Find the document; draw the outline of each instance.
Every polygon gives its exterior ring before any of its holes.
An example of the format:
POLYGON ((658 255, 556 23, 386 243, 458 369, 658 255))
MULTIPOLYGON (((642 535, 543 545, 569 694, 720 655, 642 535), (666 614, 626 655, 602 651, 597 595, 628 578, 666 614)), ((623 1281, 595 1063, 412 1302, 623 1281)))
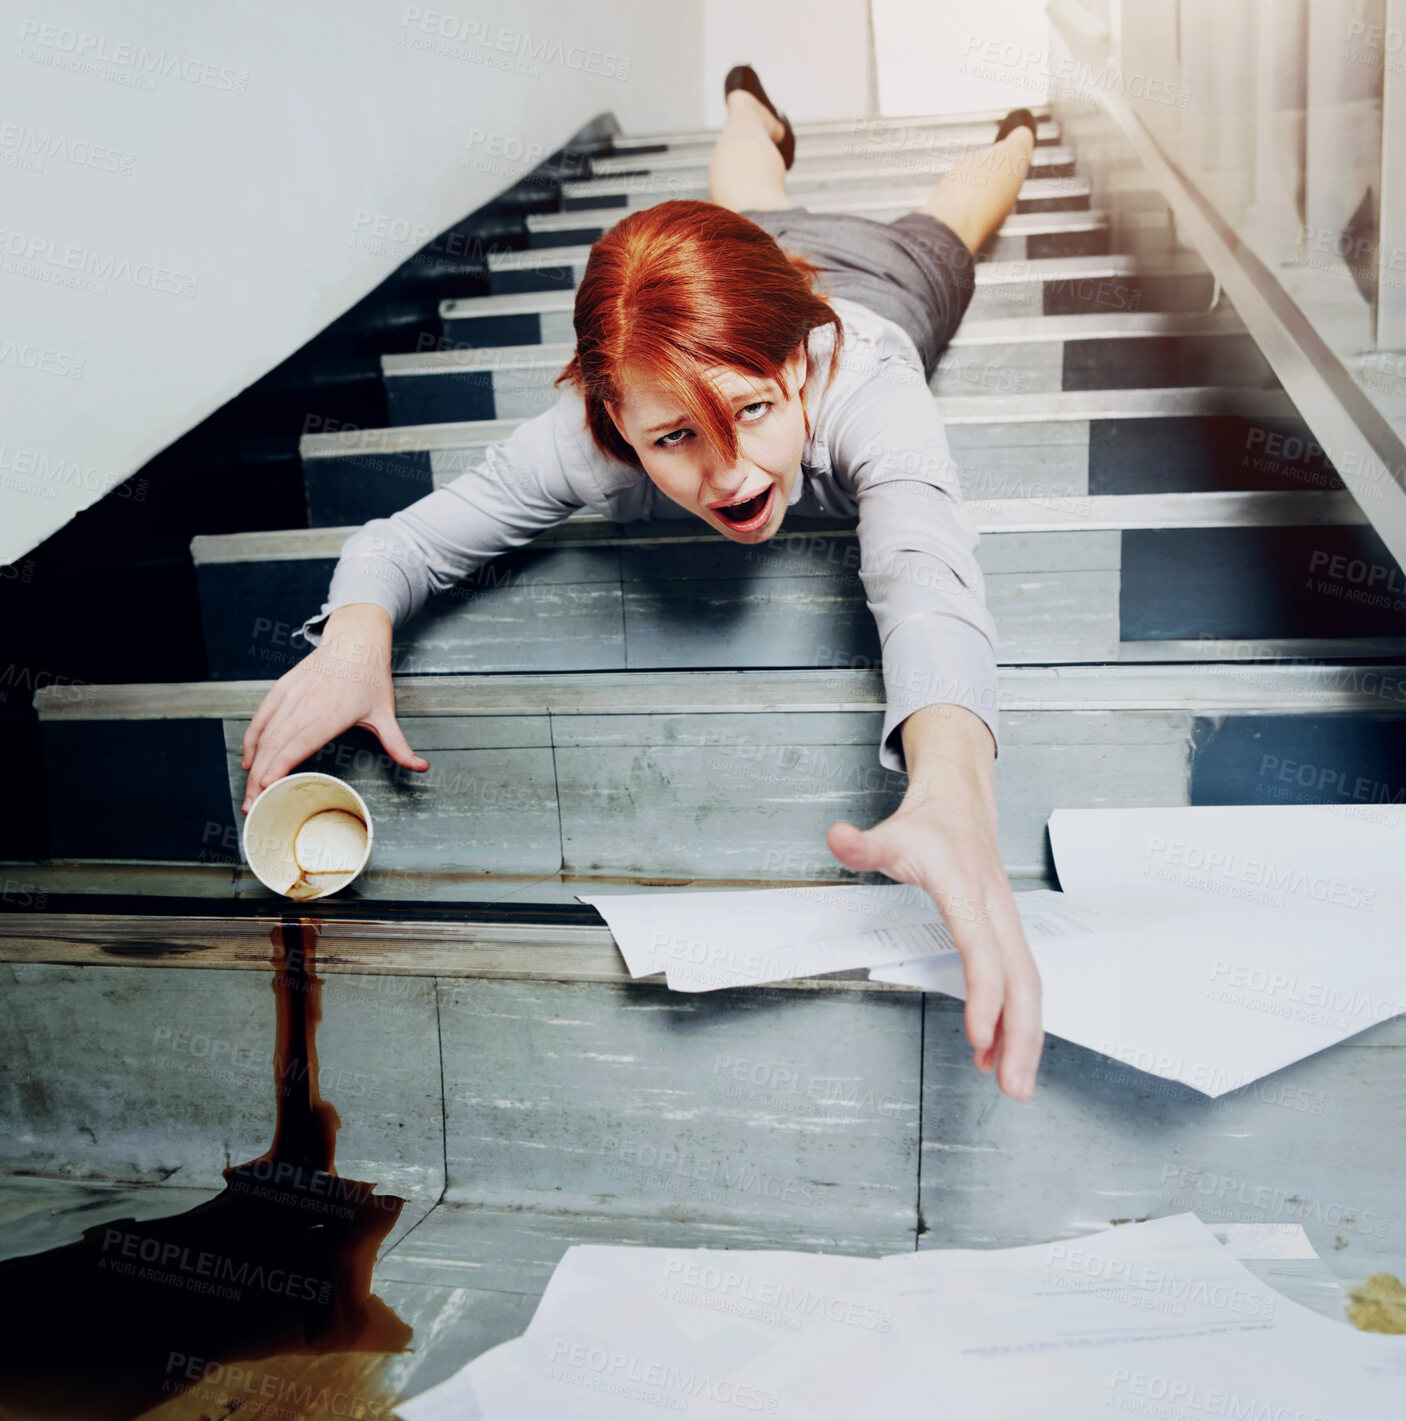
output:
POLYGON ((1100 1232, 1080 1239, 1001 1250, 932 1250, 886 1259, 904 1326, 924 1346, 926 1366, 942 1380, 943 1415, 952 1418, 1038 1417, 1043 1421, 1084 1421, 1102 1415, 1378 1418, 1399 1414, 1406 1391, 1406 1341, 1359 1333, 1275 1293, 1222 1248, 1195 1215, 1186 1214, 1100 1232))
POLYGON ((1400 1421, 1406 1384, 1406 1339, 1363 1334, 1280 1296, 1238 1262, 1194 1215, 1180 1215, 1067 1240, 1000 1250, 930 1250, 875 1260, 784 1252, 571 1247, 560 1262, 525 1335, 485 1353, 445 1382, 397 1409, 403 1421, 533 1421, 537 1418, 647 1418, 672 1410, 703 1419, 751 1414, 828 1421, 913 1417, 960 1421, 1015 1417, 1081 1421, 1113 1411, 1155 1415, 1351 1418, 1355 1421, 1400 1421))
MULTIPOLYGON (((1043 1024, 1052 1034, 1213 1097, 1225 1094, 1401 1013, 1406 1002, 1406 806, 1251 806, 1056 810, 1049 827, 1062 890, 1015 894, 1023 929, 1043 981, 1043 1024)), ((634 977, 663 972, 671 989, 699 993, 866 967, 872 980, 965 997, 965 978, 948 923, 924 892, 908 885, 838 885, 796 889, 580 896, 604 915, 634 977)))
MULTIPOLYGON (((1370 818, 1319 806, 1233 807, 1056 811, 1049 825, 1059 877, 1073 899, 1105 903, 1111 913, 1104 926, 1076 941, 1030 942, 1043 987, 1043 1019, 1048 1032, 1213 1097, 1233 1090, 1406 1011, 1406 872, 1406 809, 1373 805, 1370 818)), ((940 952, 920 961, 876 965, 870 978, 965 997, 960 960, 940 952)))
MULTIPOLYGON (((695 992, 754 985, 925 957, 956 949, 944 918, 925 892, 908 885, 837 885, 832 886, 722 892, 577 895, 604 916, 633 977, 664 971, 671 989, 695 992)), ((1096 898, 1080 899, 1045 889, 1015 895, 1028 940, 1050 940, 1088 934, 1122 919, 1109 916, 1121 908, 1096 898)))

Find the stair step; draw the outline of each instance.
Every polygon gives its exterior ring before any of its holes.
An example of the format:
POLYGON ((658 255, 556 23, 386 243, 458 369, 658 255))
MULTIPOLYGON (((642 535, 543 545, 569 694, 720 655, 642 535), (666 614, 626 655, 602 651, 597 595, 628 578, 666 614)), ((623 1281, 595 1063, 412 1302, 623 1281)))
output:
MULTIPOLYGON (((1006 109, 952 114, 842 120, 827 120, 793 124, 798 153, 805 142, 837 138, 881 139, 898 135, 937 130, 971 141, 992 141, 992 127, 1005 118, 1006 109)), ((721 128, 685 130, 659 134, 617 135, 612 141, 612 149, 618 155, 648 150, 670 151, 691 146, 711 149, 721 132, 721 128)), ((1031 113, 1039 122, 1038 141, 1059 141, 1060 123, 1051 116, 1048 107, 1032 107, 1031 113)))
MULTIPOLYGON (((1097 494, 1289 489, 1331 490, 1343 486, 1286 395, 1281 390, 1189 386, 1140 390, 1071 390, 1019 395, 997 394, 940 397, 937 402, 967 498, 1058 497, 1097 494)), ((489 444, 507 439, 521 420, 455 422, 304 436, 300 446, 311 525, 340 526, 388 515, 479 464, 489 444)))
MULTIPOLYGON (((975 289, 965 319, 975 321, 1086 313, 1127 313, 1149 310, 1208 310, 1214 290, 1213 281, 1197 257, 1187 252, 1052 257, 1032 260, 982 262, 975 269, 975 289)), ((462 298, 456 301, 445 334, 479 347, 573 342, 575 287, 558 284, 547 289, 462 298)))
MULTIPOLYGON (((983 260, 1010 261, 1063 256, 1097 256, 1109 253, 1109 215, 1091 210, 1086 212, 1039 212, 1010 215, 982 253, 983 260)), ((491 294, 501 295, 578 286, 591 249, 590 242, 569 245, 529 247, 523 250, 493 251, 486 255, 491 294)), ((458 301, 449 301, 441 304, 441 319, 455 319, 458 301)))
MULTIPOLYGON (((993 125, 923 126, 891 121, 887 128, 860 130, 853 126, 843 133, 797 136, 795 161, 787 179, 810 163, 850 158, 901 161, 901 155, 931 153, 962 157, 990 146, 994 139, 993 125)), ((590 176, 604 178, 647 170, 658 173, 680 173, 707 167, 716 139, 693 143, 672 143, 663 148, 643 144, 623 149, 616 143, 613 153, 589 157, 590 176)), ((1035 140, 1040 147, 1060 146, 1059 123, 1045 120, 1039 125, 1035 140)))
MULTIPOLYGON (((1110 213, 1090 207, 1087 201, 1064 202, 1053 199, 1020 203, 981 252, 981 258, 1014 259, 1066 254, 1063 247, 1078 240, 1105 239, 1100 226, 1081 226, 1089 218, 1111 221, 1110 213), (1061 244, 1053 250, 1042 250, 1043 243, 1061 244)), ((527 251, 548 252, 558 247, 588 247, 629 213, 625 208, 600 208, 589 212, 525 214, 523 220, 527 251)), ((1160 252, 1175 246, 1175 236, 1166 207, 1118 213, 1114 227, 1117 250, 1160 252)), ((924 206, 927 196, 914 192, 874 196, 864 195, 838 205, 823 197, 807 203, 807 210, 856 214, 885 222, 924 206)), ((1049 191, 1077 191, 1082 179, 1049 181, 1049 191)), ((517 255, 517 249, 501 255, 517 255)))
MULTIPOLYGON (((1194 527, 1365 524, 1368 519, 1346 490, 1325 493, 1296 491, 1167 493, 1146 495, 1073 496, 1057 500, 1019 498, 965 501, 964 506, 980 534, 1194 527)), ((192 560, 197 567, 219 564, 334 558, 358 525, 196 536, 191 543, 192 560)), ((618 524, 584 508, 538 535, 527 548, 535 550, 550 546, 609 546, 644 547, 695 543, 723 547, 722 537, 696 520, 674 520, 618 524)), ((772 543, 792 537, 833 536, 854 531, 857 520, 789 519, 772 543)))
MULTIPOLYGON (((896 807, 907 780, 876 763, 885 694, 877 672, 842 669, 411 677, 396 682, 401 725, 434 768, 418 778, 389 764, 367 732, 352 731, 306 763, 355 783, 376 819, 376 872, 366 897, 427 895, 441 874, 639 874, 694 879, 837 879, 845 876, 824 848, 824 833, 837 818, 869 824, 896 807)), ((1011 668, 1002 675, 1003 747, 997 770, 1001 852, 1009 872, 1022 878, 1048 875, 1045 821, 1058 806, 1260 802, 1269 795, 1335 802, 1337 779, 1316 777, 1309 790, 1278 777, 1285 762, 1349 768, 1346 783, 1401 784, 1406 663, 1369 666, 1224 663, 1011 668)), ((36 696, 47 752, 54 857, 233 863, 238 857, 239 742, 269 682, 95 686, 79 701, 59 687, 36 696)))
MULTIPOLYGON (((1202 385, 1274 388, 1278 383, 1273 371, 1231 310, 1211 312, 1149 311, 964 320, 943 355, 930 385, 936 395, 1034 392, 1202 385)), ((454 348, 381 358, 388 400, 407 409, 456 412, 464 419, 527 419, 543 411, 559 397, 553 383, 573 355, 574 343, 559 342, 540 345, 454 348)), ((452 330, 462 303, 452 299, 443 303, 440 313, 447 332, 452 330)))
MULTIPOLYGON (((524 214, 523 221, 530 245, 560 245, 564 241, 589 244, 629 211, 652 205, 648 200, 632 204, 600 205, 552 213, 524 214)), ((935 183, 876 191, 871 187, 819 191, 808 195, 804 205, 809 211, 853 213, 884 221, 925 206, 935 183)), ((1091 204, 1092 187, 1084 177, 1063 178, 1039 177, 1027 179, 1019 191, 1015 214, 1088 210, 1091 204)))
MULTIPOLYGON (((1313 568, 1383 567, 1404 587, 1405 579, 1349 494, 1293 492, 1003 500, 966 505, 982 537, 978 549, 1002 665, 1121 660, 1125 642, 1138 643, 1138 660, 1154 659, 1157 638, 1172 642, 1260 638, 1282 655, 1297 654, 1310 636, 1333 656, 1406 655, 1406 612, 1362 606, 1341 577, 1318 590, 1313 568)), ((877 665, 881 650, 858 575, 859 549, 854 524, 815 520, 777 536, 763 550, 739 548, 698 523, 616 525, 592 516, 570 519, 524 549, 502 556, 398 630, 394 662, 402 674, 877 665)), ((352 528, 198 539, 193 544, 210 676, 224 680, 285 671, 307 652, 290 634, 321 606, 341 544, 352 528)))
MULTIPOLYGON (((786 175, 787 193, 795 198, 806 198, 820 191, 857 188, 882 183, 927 181, 930 189, 956 162, 952 155, 937 154, 903 162, 900 154, 891 162, 845 155, 804 164, 800 159, 786 175)), ((650 205, 655 202, 678 199, 710 200, 706 161, 680 173, 639 172, 561 184, 561 211, 601 206, 650 205)), ((1029 170, 1029 179, 1072 178, 1075 174, 1073 151, 1061 145, 1036 147, 1029 170)))
MULTIPOLYGON (((878 176, 906 178, 938 177, 966 159, 993 155, 990 136, 975 140, 958 136, 933 137, 939 131, 933 130, 918 137, 910 135, 895 144, 872 138, 830 138, 798 150, 793 165, 786 173, 787 191, 805 191, 812 184, 868 180, 878 176)), ((676 184, 706 187, 712 153, 700 149, 588 159, 591 176, 563 185, 563 194, 581 187, 605 191, 650 189, 650 179, 668 185, 668 196, 676 184)), ((1036 176, 1073 176, 1075 160, 1073 151, 1063 144, 1038 145, 1030 166, 1036 176)))

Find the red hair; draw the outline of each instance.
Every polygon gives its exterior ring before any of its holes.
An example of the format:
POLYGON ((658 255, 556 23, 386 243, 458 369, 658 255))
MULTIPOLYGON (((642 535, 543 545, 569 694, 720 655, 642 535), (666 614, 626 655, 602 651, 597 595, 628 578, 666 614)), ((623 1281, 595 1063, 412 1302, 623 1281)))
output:
POLYGON ((641 460, 618 431, 605 405, 620 405, 630 375, 657 380, 675 396, 699 436, 731 465, 740 448, 732 409, 702 372, 713 366, 729 366, 780 384, 790 399, 782 367, 813 329, 826 324, 835 329, 829 376, 837 369, 843 334, 839 313, 813 289, 821 270, 811 262, 783 251, 771 235, 752 221, 720 205, 699 200, 669 200, 633 213, 612 227, 593 245, 574 303, 576 351, 555 385, 569 382, 582 392, 589 431, 602 452, 638 468, 641 460))

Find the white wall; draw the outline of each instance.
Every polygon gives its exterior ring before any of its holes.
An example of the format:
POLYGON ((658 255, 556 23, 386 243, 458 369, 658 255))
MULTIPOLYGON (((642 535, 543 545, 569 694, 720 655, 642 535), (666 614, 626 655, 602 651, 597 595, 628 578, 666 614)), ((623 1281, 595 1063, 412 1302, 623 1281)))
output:
POLYGON ((726 116, 722 87, 727 71, 740 62, 754 66, 772 102, 795 123, 862 117, 874 112, 869 87, 869 26, 867 0, 704 0, 704 89, 707 126, 720 126, 726 116))
POLYGON ((59 0, 10 9, 0 25, 0 513, 0 565, 14 561, 350 307, 424 242, 496 194, 600 111, 613 110, 627 132, 702 124, 703 0, 595 0, 588 9, 569 0, 444 0, 448 8, 386 0, 340 0, 334 5, 248 0, 228 5, 180 4, 165 0, 59 0))
POLYGON ((885 117, 1030 107, 1046 101, 1050 66, 1048 27, 1043 0, 872 0, 880 111, 885 117))

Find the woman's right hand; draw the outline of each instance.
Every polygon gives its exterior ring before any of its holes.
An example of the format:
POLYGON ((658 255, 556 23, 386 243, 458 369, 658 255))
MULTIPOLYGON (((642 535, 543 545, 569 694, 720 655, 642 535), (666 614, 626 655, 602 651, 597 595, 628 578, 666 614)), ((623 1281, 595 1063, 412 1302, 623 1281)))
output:
POLYGON ((265 697, 244 735, 241 766, 249 772, 242 809, 246 814, 259 793, 351 726, 362 725, 373 731, 394 763, 422 773, 430 764, 412 750, 396 721, 391 666, 393 626, 389 612, 374 603, 359 603, 339 608, 328 617, 320 645, 306 658, 278 680, 265 697))

